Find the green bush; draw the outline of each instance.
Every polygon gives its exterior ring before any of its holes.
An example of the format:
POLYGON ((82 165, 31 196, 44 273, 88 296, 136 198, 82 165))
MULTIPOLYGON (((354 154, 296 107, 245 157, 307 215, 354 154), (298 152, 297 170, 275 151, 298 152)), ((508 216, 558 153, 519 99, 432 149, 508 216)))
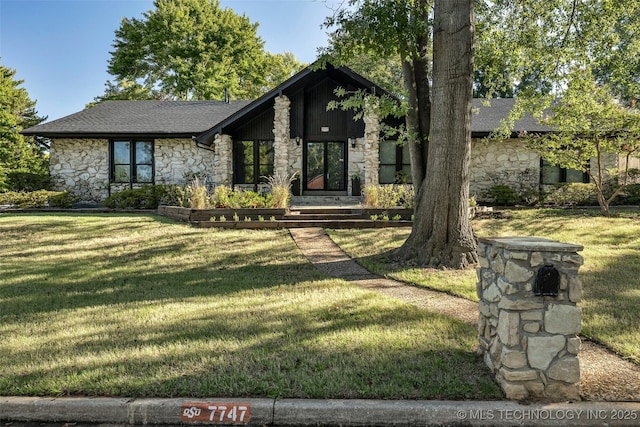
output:
POLYGON ((597 195, 595 185, 588 183, 573 183, 569 184, 563 184, 559 185, 554 189, 546 194, 544 201, 547 204, 559 206, 569 206, 592 205, 597 204, 597 195))
POLYGON ((36 173, 28 171, 16 170, 18 171, 8 171, 6 174, 5 184, 7 191, 22 192, 32 192, 40 190, 49 190, 51 187, 51 180, 48 173, 36 173))
POLYGON ((103 205, 113 209, 155 209, 161 204, 165 204, 177 206, 185 206, 185 198, 188 198, 185 191, 176 186, 162 185, 148 185, 143 187, 134 189, 128 189, 114 194, 106 198, 103 205))
POLYGON ((68 192, 58 192, 46 190, 39 190, 31 192, 10 192, 0 193, 0 205, 8 205, 20 208, 37 208, 52 207, 69 208, 80 199, 73 194, 68 192))
POLYGON ((374 208, 383 209, 396 207, 413 208, 414 204, 415 194, 413 185, 407 184, 395 185, 369 185, 365 186, 363 191, 365 205, 370 208, 374 208))
POLYGON ((521 196, 517 192, 517 191, 510 187, 505 185, 495 185, 486 192, 484 196, 486 200, 493 204, 500 206, 513 206, 521 202, 522 200, 521 196))
POLYGON ((72 208, 74 204, 80 202, 81 198, 74 194, 67 191, 63 191, 56 194, 51 195, 49 199, 49 206, 53 207, 62 208, 69 209, 67 208, 72 208))
POLYGON ((620 198, 620 203, 632 205, 636 205, 640 204, 640 184, 629 184, 624 190, 624 196, 620 198))
POLYGON ((213 193, 209 198, 210 207, 215 208, 231 208, 235 209, 250 208, 270 208, 274 207, 274 199, 272 194, 263 195, 255 191, 232 189, 227 186, 218 186, 214 188, 213 193))

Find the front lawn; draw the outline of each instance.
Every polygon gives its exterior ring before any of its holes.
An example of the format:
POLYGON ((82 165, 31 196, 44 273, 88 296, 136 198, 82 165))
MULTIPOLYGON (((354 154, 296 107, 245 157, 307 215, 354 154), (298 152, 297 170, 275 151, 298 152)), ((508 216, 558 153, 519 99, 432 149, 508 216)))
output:
MULTIPOLYGON (((640 217, 637 211, 620 214, 616 217, 604 218, 594 211, 576 210, 513 210, 511 219, 485 219, 473 221, 474 230, 478 236, 539 236, 584 246, 583 256, 586 261, 579 271, 583 284, 583 299, 579 305, 583 308, 583 329, 582 334, 602 343, 636 363, 640 363, 640 237, 640 217)), ((387 229, 347 230, 331 230, 330 235, 345 251, 371 270, 400 280, 443 291, 477 301, 475 287, 476 275, 474 270, 464 271, 421 269, 396 265, 387 258, 390 252, 401 245, 408 236, 410 229, 387 229)))
POLYGON ((303 257, 286 231, 264 230, 259 231, 198 229, 150 215, 0 214, 0 395, 70 395, 152 397, 245 397, 443 399, 496 399, 502 396, 481 361, 475 357, 476 329, 455 319, 425 311, 321 274, 303 257))

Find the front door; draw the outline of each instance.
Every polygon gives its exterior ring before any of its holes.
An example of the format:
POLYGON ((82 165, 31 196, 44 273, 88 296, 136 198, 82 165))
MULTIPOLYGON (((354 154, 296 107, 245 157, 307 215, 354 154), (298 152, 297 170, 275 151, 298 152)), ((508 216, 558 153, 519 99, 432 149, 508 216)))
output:
POLYGON ((305 176, 304 189, 310 191, 346 191, 345 166, 345 142, 306 142, 305 147, 305 176))

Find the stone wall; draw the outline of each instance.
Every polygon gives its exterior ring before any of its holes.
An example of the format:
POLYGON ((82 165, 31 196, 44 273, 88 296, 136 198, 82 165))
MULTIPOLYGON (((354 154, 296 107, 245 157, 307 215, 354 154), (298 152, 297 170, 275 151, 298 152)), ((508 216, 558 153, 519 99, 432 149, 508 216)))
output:
MULTIPOLYGON (((67 190, 79 196, 85 201, 102 201, 110 194, 129 188, 129 184, 109 184, 109 139, 54 139, 51 144, 50 157, 50 171, 56 190, 67 190)), ((155 179, 156 184, 172 184, 183 185, 188 183, 193 174, 199 174, 207 178, 207 182, 213 182, 214 160, 213 153, 196 147, 191 139, 156 139, 154 143, 155 179)))
POLYGON ((577 252, 583 250, 581 246, 562 243, 534 237, 506 237, 493 239, 481 239, 478 248, 479 262, 477 291, 479 298, 479 351, 488 367, 493 371, 507 398, 516 400, 527 399, 537 399, 559 401, 579 398, 580 367, 577 357, 581 343, 577 335, 581 329, 581 309, 575 305, 581 300, 582 285, 577 272, 584 260, 577 252), (534 283, 538 270, 545 265, 552 265, 559 273, 559 292, 557 296, 534 295, 534 283))
POLYGON ((479 200, 483 200, 483 195, 492 187, 496 185, 506 185, 521 193, 525 193, 527 189, 537 189, 539 184, 540 170, 540 157, 538 153, 527 148, 523 141, 515 139, 500 141, 485 139, 473 139, 471 151, 470 180, 470 195, 475 197, 479 200))
POLYGON ((166 184, 185 185, 189 183, 194 175, 194 173, 206 179, 207 183, 212 183, 214 178, 214 153, 206 149, 198 148, 191 139, 156 139, 154 148, 155 168, 155 182, 158 184, 166 184))
POLYGON ((79 196, 86 201, 100 201, 108 196, 109 178, 109 144, 107 139, 67 139, 52 139, 50 150, 50 172, 55 190, 62 191, 67 190, 79 196))

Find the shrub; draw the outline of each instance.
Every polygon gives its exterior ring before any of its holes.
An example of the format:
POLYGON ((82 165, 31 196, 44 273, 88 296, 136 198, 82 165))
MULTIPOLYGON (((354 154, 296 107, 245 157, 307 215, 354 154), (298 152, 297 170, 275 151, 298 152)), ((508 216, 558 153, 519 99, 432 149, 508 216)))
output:
POLYGON ((213 193, 210 197, 210 203, 212 207, 219 208, 227 208, 231 207, 231 195, 233 191, 229 186, 221 185, 214 188, 213 193))
POLYGON ((35 173, 28 171, 23 171, 20 170, 16 171, 8 171, 6 174, 6 179, 5 183, 7 190, 17 192, 33 192, 39 190, 49 190, 51 187, 51 179, 48 173, 35 173))
POLYGON ((257 192, 244 190, 246 191, 235 191, 232 193, 231 202, 232 208, 266 208, 273 207, 273 195, 269 194, 263 195, 257 192))
POLYGON ((209 198, 210 206, 216 208, 230 208, 234 209, 251 208, 268 208, 273 207, 273 195, 270 194, 264 195, 254 191, 233 189, 227 186, 219 186, 214 188, 213 194, 209 198))
POLYGON ((640 204, 640 184, 629 184, 624 190, 624 195, 623 199, 624 203, 633 205, 640 204))
POLYGON ((21 208, 35 208, 54 207, 69 208, 80 199, 73 194, 68 192, 59 192, 44 190, 30 192, 10 192, 0 193, 0 204, 13 206, 21 208))
POLYGON ((171 206, 185 207, 189 205, 189 195, 186 187, 174 185, 162 185, 163 190, 163 194, 160 201, 160 204, 171 206))
POLYGON ((185 198, 175 186, 157 185, 148 185, 143 187, 134 189, 128 189, 114 194, 106 198, 103 205, 113 209, 156 209, 161 203, 170 204, 168 201, 179 201, 179 197, 185 198))
POLYGON ((369 185, 365 186, 363 191, 364 195, 364 202, 367 207, 383 209, 395 207, 413 208, 414 204, 415 194, 413 186, 408 184, 402 185, 369 185))
POLYGON ((501 206, 512 206, 517 204, 521 202, 521 198, 519 194, 512 188, 508 186, 504 185, 495 185, 485 192, 485 196, 486 200, 493 204, 501 206))
POLYGON ((67 191, 63 191, 55 194, 52 194, 49 198, 49 206, 54 207, 67 209, 72 208, 74 204, 80 202, 81 198, 74 194, 67 191))
POLYGON ((588 205, 597 204, 597 199, 595 185, 586 183, 573 183, 569 184, 562 184, 546 194, 545 203, 560 206, 567 206, 588 205))

